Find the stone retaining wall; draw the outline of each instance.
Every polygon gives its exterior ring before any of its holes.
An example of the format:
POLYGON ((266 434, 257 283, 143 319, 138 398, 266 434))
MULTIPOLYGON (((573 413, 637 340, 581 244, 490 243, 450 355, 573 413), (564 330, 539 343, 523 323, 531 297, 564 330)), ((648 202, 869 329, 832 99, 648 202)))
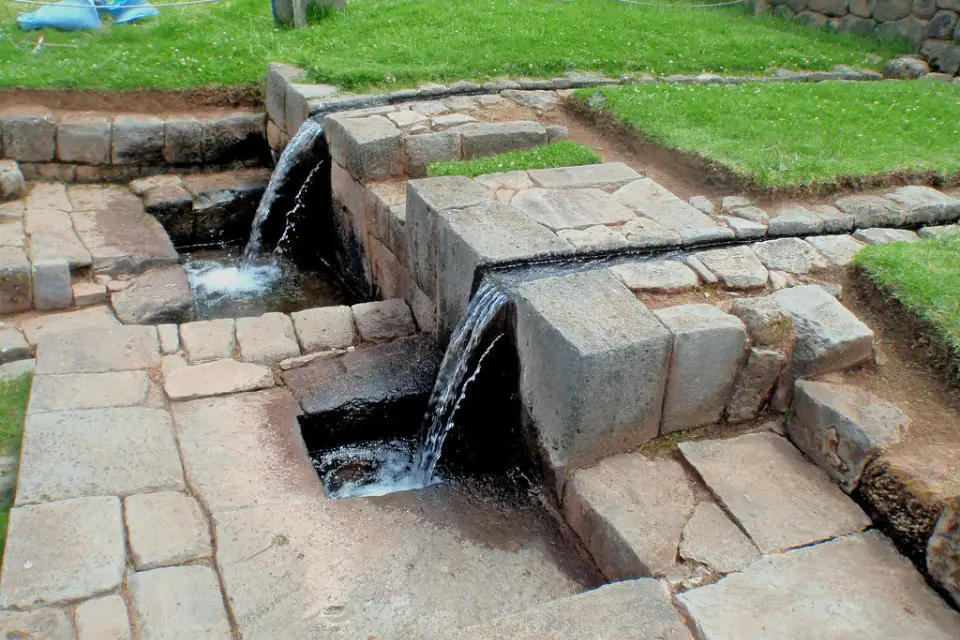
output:
POLYGON ((883 38, 901 38, 911 42, 935 70, 952 75, 960 74, 960 1, 956 0, 769 0, 773 4, 758 3, 758 11, 772 9, 780 15, 802 24, 866 36, 873 35, 883 38))
POLYGON ((194 171, 262 165, 269 159, 265 118, 262 113, 239 111, 215 114, 171 114, 160 116, 145 114, 124 114, 116 115, 87 112, 55 112, 41 108, 19 107, 0 110, 0 157, 17 161, 26 180, 47 179, 68 182, 123 181, 176 169, 194 171))

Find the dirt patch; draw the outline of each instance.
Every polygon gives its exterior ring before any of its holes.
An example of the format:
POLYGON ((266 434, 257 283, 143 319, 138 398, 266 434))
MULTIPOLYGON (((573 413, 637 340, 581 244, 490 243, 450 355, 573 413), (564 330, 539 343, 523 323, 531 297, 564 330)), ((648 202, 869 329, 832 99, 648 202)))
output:
POLYGON ((261 108, 264 104, 262 90, 254 85, 237 87, 207 88, 178 91, 141 91, 125 92, 91 91, 33 90, 18 89, 0 90, 0 105, 7 107, 43 107, 55 110, 149 113, 153 114, 160 113, 222 108, 261 108))

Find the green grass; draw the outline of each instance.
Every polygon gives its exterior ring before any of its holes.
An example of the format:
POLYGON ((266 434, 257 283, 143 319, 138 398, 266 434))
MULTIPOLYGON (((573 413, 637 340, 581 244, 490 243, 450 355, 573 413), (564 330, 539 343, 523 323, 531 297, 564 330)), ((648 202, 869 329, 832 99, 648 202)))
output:
POLYGON ((881 60, 910 50, 900 42, 885 42, 805 28, 770 16, 755 18, 741 7, 714 9, 652 9, 606 0, 457 0, 350 0, 348 10, 332 12, 303 31, 274 27, 268 0, 224 0, 209 6, 162 10, 158 19, 89 33, 46 32, 48 44, 72 46, 47 47, 32 55, 38 32, 22 33, 13 18, 30 6, 0 1, 0 87, 125 90, 142 88, 179 89, 207 86, 235 86, 262 82, 268 61, 289 62, 307 67, 313 80, 335 83, 347 88, 400 87, 430 80, 444 81, 524 76, 551 77, 569 70, 596 70, 613 76, 624 72, 660 74, 712 72, 736 75, 760 73, 772 68, 829 69, 838 64, 876 67, 881 60))
POLYGON ((938 240, 927 240, 917 243, 900 243, 868 246, 858 253, 855 264, 863 269, 869 279, 883 291, 895 297, 901 304, 934 329, 950 351, 955 363, 960 357, 960 238, 948 237, 938 240))
POLYGON ((463 176, 471 178, 485 174, 524 170, 575 166, 600 163, 604 160, 591 149, 569 141, 562 141, 528 150, 511 152, 472 160, 434 163, 428 166, 429 177, 446 176, 463 176))
MULTIPOLYGON (((695 153, 720 164, 764 187, 799 187, 857 176, 874 176, 901 172, 916 173, 934 172, 944 176, 955 176, 960 170, 960 86, 928 81, 893 83, 843 83, 795 84, 785 83, 714 86, 663 85, 609 88, 601 92, 608 102, 602 107, 664 147, 695 153)), ((597 106, 594 90, 580 90, 577 97, 597 106)))
MULTIPOLYGON (((19 455, 23 432, 24 420, 27 402, 31 386, 32 376, 28 374, 11 380, 0 380, 0 457, 19 455)), ((13 503, 13 495, 0 495, 0 563, 2 563, 2 555, 5 542, 9 511, 13 503)))

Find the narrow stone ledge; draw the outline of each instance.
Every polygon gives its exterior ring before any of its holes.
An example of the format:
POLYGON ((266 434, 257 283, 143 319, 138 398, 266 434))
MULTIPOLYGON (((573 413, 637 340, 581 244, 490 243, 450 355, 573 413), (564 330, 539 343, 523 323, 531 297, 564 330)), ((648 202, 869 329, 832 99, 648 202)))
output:
POLYGON ((226 359, 178 369, 165 376, 164 388, 171 400, 179 401, 265 389, 275 385, 274 377, 270 369, 259 365, 226 359))

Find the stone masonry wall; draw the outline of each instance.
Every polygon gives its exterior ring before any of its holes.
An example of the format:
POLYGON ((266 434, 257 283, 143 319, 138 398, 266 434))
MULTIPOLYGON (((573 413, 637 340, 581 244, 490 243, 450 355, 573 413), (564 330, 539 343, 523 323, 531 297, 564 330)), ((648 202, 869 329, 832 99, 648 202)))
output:
POLYGON ((830 28, 838 31, 866 36, 873 35, 883 38, 902 38, 913 44, 918 52, 939 72, 956 76, 960 70, 960 0, 770 0, 771 5, 758 5, 759 13, 769 8, 786 18, 805 25, 830 28))
POLYGON ((17 161, 26 180, 47 179, 69 182, 123 181, 169 171, 171 167, 181 170, 194 171, 262 165, 268 158, 265 114, 238 110, 213 114, 171 114, 163 117, 147 114, 126 114, 114 115, 89 112, 56 113, 47 109, 31 107, 13 107, 0 110, 0 157, 17 161))

